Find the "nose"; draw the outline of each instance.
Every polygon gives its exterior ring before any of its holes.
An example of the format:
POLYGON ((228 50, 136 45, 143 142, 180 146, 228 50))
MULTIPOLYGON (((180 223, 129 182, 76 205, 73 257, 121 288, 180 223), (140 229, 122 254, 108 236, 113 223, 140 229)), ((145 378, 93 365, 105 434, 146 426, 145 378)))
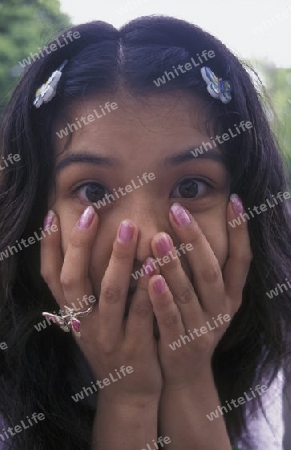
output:
POLYGON ((127 211, 126 217, 134 222, 138 229, 138 236, 135 260, 135 265, 142 265, 148 256, 152 255, 151 242, 154 236, 158 233, 163 231, 171 235, 172 231, 169 221, 169 204, 164 201, 162 202, 152 197, 137 201, 133 201, 130 207, 127 211))

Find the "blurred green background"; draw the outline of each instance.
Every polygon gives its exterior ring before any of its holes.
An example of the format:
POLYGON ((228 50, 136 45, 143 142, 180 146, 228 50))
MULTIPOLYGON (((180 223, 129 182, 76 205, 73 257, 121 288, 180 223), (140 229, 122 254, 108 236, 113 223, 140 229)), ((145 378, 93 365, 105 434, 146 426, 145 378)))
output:
MULTIPOLYGON (((0 0, 0 115, 24 69, 19 62, 28 57, 31 52, 36 53, 50 40, 70 25, 70 17, 60 12, 60 0, 0 0)), ((262 79, 273 106, 267 108, 268 117, 278 139, 282 150, 290 188, 291 185, 291 68, 278 68, 261 60, 248 61, 259 74, 262 79)))

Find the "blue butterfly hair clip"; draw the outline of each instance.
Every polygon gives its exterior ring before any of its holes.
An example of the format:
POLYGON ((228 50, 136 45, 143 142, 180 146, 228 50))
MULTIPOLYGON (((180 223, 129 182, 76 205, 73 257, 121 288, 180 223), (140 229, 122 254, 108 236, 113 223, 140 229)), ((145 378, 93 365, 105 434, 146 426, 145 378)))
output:
POLYGON ((220 78, 218 78, 210 68, 205 66, 201 68, 201 74, 203 78, 207 85, 207 90, 212 97, 221 100, 224 104, 228 103, 232 100, 231 91, 231 86, 229 82, 220 78))
POLYGON ((44 103, 46 103, 50 101, 56 94, 56 89, 59 81, 61 77, 63 68, 64 68, 68 61, 66 59, 58 69, 54 71, 47 81, 39 88, 37 89, 33 103, 33 105, 37 108, 38 108, 44 103))

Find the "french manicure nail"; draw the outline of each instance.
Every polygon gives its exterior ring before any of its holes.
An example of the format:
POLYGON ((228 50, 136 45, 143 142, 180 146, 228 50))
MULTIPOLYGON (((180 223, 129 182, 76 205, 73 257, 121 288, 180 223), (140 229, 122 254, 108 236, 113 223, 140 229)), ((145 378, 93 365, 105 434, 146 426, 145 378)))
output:
POLYGON ((154 289, 157 294, 163 294, 166 290, 166 285, 163 277, 162 276, 158 276, 160 277, 156 279, 153 284, 154 289))
POLYGON ((44 230, 45 230, 51 227, 54 217, 55 214, 54 213, 52 210, 49 210, 44 220, 44 230))
POLYGON ((171 206, 171 211, 175 221, 178 226, 183 227, 187 225, 191 222, 191 220, 188 214, 184 208, 179 204, 176 203, 171 206))
POLYGON ((244 208, 242 202, 238 196, 237 194, 231 194, 230 199, 231 202, 235 213, 238 214, 244 213, 244 208))
POLYGON ((95 214, 94 208, 91 206, 90 206, 85 209, 78 222, 77 225, 79 229, 88 229, 91 224, 95 214))
POLYGON ((125 221, 121 222, 118 232, 118 238, 121 243, 129 243, 131 240, 133 236, 134 229, 131 223, 127 222, 128 221, 125 221))

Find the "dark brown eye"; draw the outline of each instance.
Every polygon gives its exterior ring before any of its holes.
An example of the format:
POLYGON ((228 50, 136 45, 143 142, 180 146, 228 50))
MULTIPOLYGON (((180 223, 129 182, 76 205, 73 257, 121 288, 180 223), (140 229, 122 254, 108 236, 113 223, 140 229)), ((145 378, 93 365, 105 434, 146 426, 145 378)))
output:
POLYGON ((104 197, 107 191, 103 186, 97 183, 95 183, 91 182, 79 187, 76 191, 82 202, 88 202, 92 203, 96 202, 104 197))
POLYGON ((198 186, 195 180, 188 180, 180 184, 179 189, 178 189, 181 196, 188 198, 190 198, 197 195, 198 190, 198 186))
POLYGON ((171 195, 172 197, 181 198, 196 198, 204 195, 207 191, 211 187, 207 182, 193 178, 188 178, 183 180, 178 184, 174 190, 171 195))

